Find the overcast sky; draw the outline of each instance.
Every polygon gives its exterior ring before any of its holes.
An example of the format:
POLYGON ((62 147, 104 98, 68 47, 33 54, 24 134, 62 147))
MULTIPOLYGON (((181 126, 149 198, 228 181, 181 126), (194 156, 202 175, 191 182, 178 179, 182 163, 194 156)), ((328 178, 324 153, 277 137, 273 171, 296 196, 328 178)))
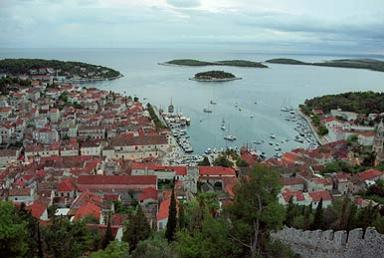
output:
POLYGON ((0 0, 0 47, 82 47, 86 48, 97 47, 112 47, 200 48, 212 49, 253 50, 282 52, 286 51, 299 52, 359 53, 384 54, 384 0, 228 0, 0 0))

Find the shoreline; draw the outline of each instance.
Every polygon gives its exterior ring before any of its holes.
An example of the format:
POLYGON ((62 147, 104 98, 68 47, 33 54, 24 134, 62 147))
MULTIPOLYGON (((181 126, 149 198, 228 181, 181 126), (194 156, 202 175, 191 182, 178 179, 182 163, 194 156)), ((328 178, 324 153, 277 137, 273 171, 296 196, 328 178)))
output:
POLYGON ((314 136, 317 142, 320 146, 325 144, 324 140, 319 136, 316 130, 313 126, 309 117, 304 114, 300 109, 297 110, 299 115, 304 119, 309 126, 310 130, 311 128, 312 133, 314 136))
POLYGON ((85 79, 74 80, 68 79, 64 80, 65 83, 80 83, 78 84, 86 83, 99 82, 106 81, 110 81, 119 79, 125 76, 121 74, 118 76, 117 76, 109 78, 103 78, 85 79))

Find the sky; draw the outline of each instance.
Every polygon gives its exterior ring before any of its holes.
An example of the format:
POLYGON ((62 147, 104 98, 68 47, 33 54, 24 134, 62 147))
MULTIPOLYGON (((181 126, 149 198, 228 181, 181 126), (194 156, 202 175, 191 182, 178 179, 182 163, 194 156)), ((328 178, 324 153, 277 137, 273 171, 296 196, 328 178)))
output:
POLYGON ((179 48, 248 50, 278 52, 297 52, 302 53, 311 52, 361 54, 384 54, 384 0, 175 0, 0 0, 0 48, 179 48))

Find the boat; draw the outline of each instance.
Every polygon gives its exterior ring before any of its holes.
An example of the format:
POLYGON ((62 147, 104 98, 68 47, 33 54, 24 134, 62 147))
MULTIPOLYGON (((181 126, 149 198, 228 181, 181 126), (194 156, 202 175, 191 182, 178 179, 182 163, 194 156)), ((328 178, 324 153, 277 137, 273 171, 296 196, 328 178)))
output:
POLYGON ((224 138, 226 140, 231 141, 235 141, 236 139, 236 137, 234 135, 228 134, 229 135, 225 135, 224 138))
POLYGON ((212 105, 216 105, 217 103, 212 100, 210 100, 210 104, 212 105))
POLYGON ((271 134, 270 137, 271 139, 275 139, 277 137, 273 134, 271 134))
POLYGON ((253 119, 254 117, 255 116, 251 115, 250 118, 253 119))
POLYGON ((223 119, 222 121, 221 130, 225 131, 226 129, 225 124, 225 120, 223 119))
MULTIPOLYGON (((228 141, 235 141, 237 139, 236 136, 233 135, 229 133, 229 134, 224 136, 224 139, 228 141)), ((230 125, 228 125, 228 132, 230 132, 230 125)))
POLYGON ((208 108, 204 108, 203 111, 205 113, 212 113, 212 110, 208 108))
POLYGON ((254 141, 254 144, 258 144, 258 145, 263 143, 259 140, 256 141, 254 141))

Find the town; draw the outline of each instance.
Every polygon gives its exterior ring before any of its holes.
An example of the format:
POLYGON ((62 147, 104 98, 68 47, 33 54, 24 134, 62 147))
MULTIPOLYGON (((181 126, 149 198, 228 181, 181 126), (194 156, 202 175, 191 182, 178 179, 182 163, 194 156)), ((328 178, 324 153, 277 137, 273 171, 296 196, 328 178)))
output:
MULTIPOLYGON (((180 203, 193 200, 201 193, 214 193, 219 204, 217 215, 229 203, 234 202, 238 181, 250 175, 254 166, 264 166, 279 171, 280 190, 277 201, 284 206, 292 205, 317 207, 330 208, 334 201, 346 196, 359 208, 371 206, 382 207, 384 198, 371 190, 379 182, 383 182, 384 134, 383 114, 371 114, 366 118, 371 122, 369 126, 360 125, 356 122, 360 114, 339 109, 332 110, 328 113, 321 110, 311 110, 311 114, 317 114, 328 132, 320 137, 321 145, 314 149, 295 149, 278 157, 263 159, 254 151, 245 146, 239 150, 227 150, 214 156, 208 155, 200 159, 185 159, 189 156, 175 137, 175 130, 169 126, 174 107, 169 107, 165 123, 157 110, 149 104, 145 106, 135 97, 124 96, 114 92, 82 87, 74 84, 31 77, 29 86, 23 86, 13 82, 9 94, 0 96, 0 163, 1 199, 11 201, 17 208, 25 204, 25 209, 43 225, 51 222, 56 217, 66 217, 70 222, 86 221, 86 227, 98 230, 102 236, 107 234, 108 228, 112 229, 114 240, 122 241, 129 216, 125 209, 139 206, 152 230, 161 231, 166 229, 171 210, 172 197, 180 203)), ((26 78, 17 77, 20 81, 26 78)))

